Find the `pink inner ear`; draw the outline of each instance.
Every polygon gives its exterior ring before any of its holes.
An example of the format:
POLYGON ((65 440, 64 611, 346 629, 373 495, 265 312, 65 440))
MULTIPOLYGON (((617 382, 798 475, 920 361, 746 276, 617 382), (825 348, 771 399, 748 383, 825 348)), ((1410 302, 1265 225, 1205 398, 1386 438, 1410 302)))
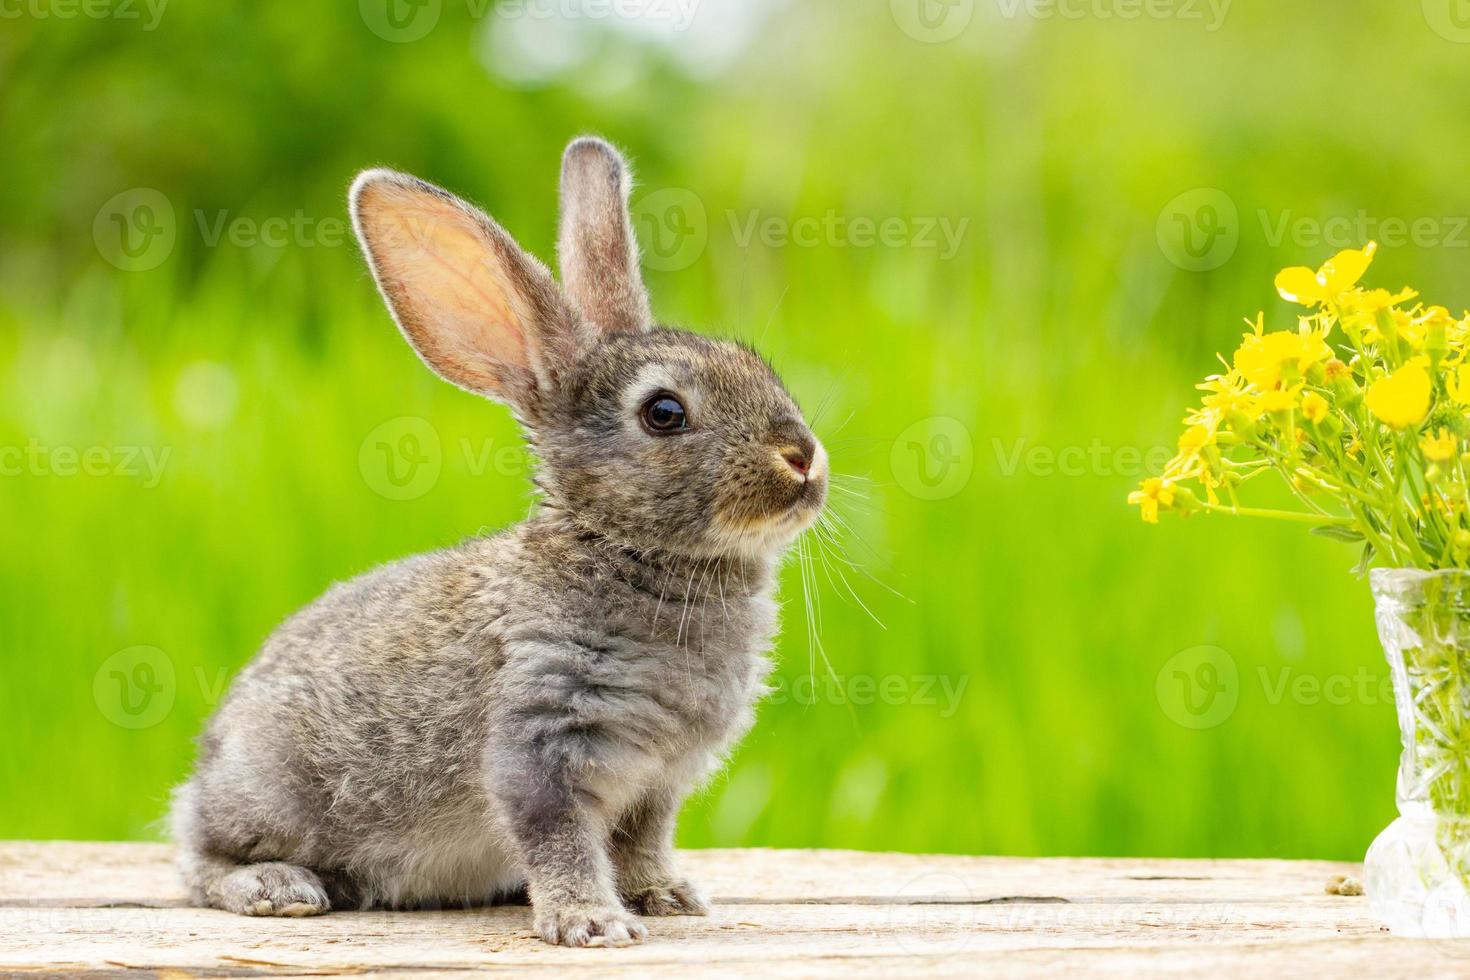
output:
POLYGON ((365 188, 359 202, 365 236, 399 322, 423 358, 441 375, 461 386, 500 396, 530 371, 526 337, 527 312, 516 291, 492 228, 454 202, 417 188, 381 183, 365 188))

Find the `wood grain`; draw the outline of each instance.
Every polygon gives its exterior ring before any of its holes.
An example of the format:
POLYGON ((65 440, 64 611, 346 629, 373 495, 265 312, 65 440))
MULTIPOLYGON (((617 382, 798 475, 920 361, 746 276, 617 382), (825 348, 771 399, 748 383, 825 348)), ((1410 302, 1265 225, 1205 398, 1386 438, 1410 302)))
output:
POLYGON ((1364 898, 1326 895, 1323 887, 1333 874, 1359 874, 1357 866, 1327 862, 989 858, 824 851, 717 850, 685 852, 685 867, 716 899, 714 917, 651 919, 649 942, 633 948, 576 950, 548 947, 532 935, 525 906, 418 912, 337 912, 315 919, 254 919, 187 907, 163 844, 0 843, 0 976, 36 973, 95 977, 468 976, 495 971, 598 975, 618 973, 777 977, 814 975, 965 976, 1151 975, 1232 977, 1250 975, 1470 976, 1470 942, 1409 941, 1390 936, 1373 921, 1364 898))

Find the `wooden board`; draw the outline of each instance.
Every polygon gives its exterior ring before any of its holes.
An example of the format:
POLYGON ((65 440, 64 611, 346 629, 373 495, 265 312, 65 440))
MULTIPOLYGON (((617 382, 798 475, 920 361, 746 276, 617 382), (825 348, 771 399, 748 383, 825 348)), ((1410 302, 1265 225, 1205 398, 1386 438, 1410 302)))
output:
POLYGON ((336 912, 314 919, 249 918, 187 907, 163 844, 0 843, 0 977, 37 972, 94 977, 467 976, 495 971, 597 975, 623 972, 778 977, 820 974, 962 976, 1166 975, 1223 977, 1292 975, 1470 977, 1470 941, 1412 941, 1391 937, 1373 921, 1364 898, 1329 896, 1323 887, 1333 874, 1359 874, 1357 866, 1325 862, 987 858, 832 851, 718 850, 685 852, 685 868, 716 900, 713 917, 652 919, 647 943, 626 949, 562 949, 544 945, 529 931, 529 908, 506 907, 430 912, 336 912))

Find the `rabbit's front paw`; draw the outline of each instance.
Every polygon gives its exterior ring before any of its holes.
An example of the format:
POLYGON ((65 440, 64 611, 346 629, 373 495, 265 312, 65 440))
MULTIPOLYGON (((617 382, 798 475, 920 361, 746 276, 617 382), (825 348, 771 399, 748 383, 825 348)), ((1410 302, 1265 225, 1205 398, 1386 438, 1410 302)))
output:
POLYGON ((676 880, 661 886, 650 887, 628 894, 624 900, 629 907, 645 916, 708 915, 710 911, 708 902, 697 888, 687 880, 676 880))
POLYGON ((537 932, 547 943, 570 946, 627 946, 642 942, 648 929, 622 908, 592 907, 577 905, 568 905, 536 910, 534 925, 537 932))
POLYGON ((220 882, 221 907, 226 910, 250 916, 276 916, 297 917, 321 914, 330 908, 328 897, 319 877, 309 869, 282 862, 269 862, 241 866, 228 874, 220 882))

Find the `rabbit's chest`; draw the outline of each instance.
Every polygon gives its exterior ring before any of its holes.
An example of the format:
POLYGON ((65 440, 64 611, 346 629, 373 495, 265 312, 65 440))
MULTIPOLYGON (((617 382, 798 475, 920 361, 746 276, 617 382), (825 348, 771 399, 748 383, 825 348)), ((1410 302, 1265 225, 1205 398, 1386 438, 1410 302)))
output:
MULTIPOLYGON (((613 777, 598 791, 614 804, 625 795, 634 799, 653 784, 686 784, 707 774, 749 729, 771 665, 768 656, 776 625, 776 605, 768 593, 702 601, 660 601, 659 594, 618 597, 626 601, 610 602, 605 591, 564 590, 559 595, 557 616, 546 616, 544 606, 526 616, 530 601, 500 620, 506 661, 495 675, 492 713, 512 715, 539 731, 572 733, 580 751, 591 745, 597 770, 613 777)), ((521 723, 497 728, 515 733, 521 723)))
POLYGON ((764 690, 764 680, 770 671, 770 662, 763 649, 721 650, 716 657, 708 654, 682 662, 685 651, 670 649, 664 653, 665 671, 655 694, 666 706, 673 726, 686 732, 690 740, 719 750, 748 729, 754 706, 764 690))
POLYGON ((690 730, 722 749, 733 738, 743 735, 751 720, 754 705, 764 691, 764 682, 772 667, 768 655, 775 632, 775 604, 764 596, 740 603, 738 608, 704 609, 700 618, 685 627, 682 643, 661 643, 658 683, 673 710, 690 730))
POLYGON ((619 786, 608 795, 614 809, 631 803, 655 786, 666 785, 685 790, 716 772, 731 748, 748 732, 755 720, 755 706, 765 690, 764 680, 770 670, 770 661, 762 650, 721 651, 721 657, 690 657, 686 663, 684 650, 669 648, 661 658, 664 666, 660 680, 646 692, 647 703, 658 705, 653 717, 641 718, 640 731, 648 737, 620 740, 622 747, 609 758, 609 770, 619 774, 619 786))

